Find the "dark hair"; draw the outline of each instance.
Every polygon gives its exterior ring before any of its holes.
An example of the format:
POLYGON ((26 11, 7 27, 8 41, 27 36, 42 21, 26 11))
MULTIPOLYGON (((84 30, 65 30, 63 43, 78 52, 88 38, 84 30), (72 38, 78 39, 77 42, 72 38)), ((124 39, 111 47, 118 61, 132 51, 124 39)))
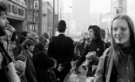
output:
POLYGON ((6 34, 4 30, 4 28, 3 30, 1 26, 0 28, 0 36, 4 36, 6 34))
POLYGON ((17 33, 15 32, 13 32, 11 39, 12 42, 17 40, 17 33))
MULTIPOLYGON (((2 0, 0 3, 0 16, 3 14, 7 14, 7 7, 6 2, 5 4, 2 0)), ((3 28, 1 26, 0 28, 0 36, 4 36, 6 34, 3 28)))
POLYGON ((1 1, 0 4, 0 17, 2 14, 3 11, 6 15, 7 13, 7 4, 5 2, 1 1))
POLYGON ((134 49, 135 51, 135 34, 134 30, 135 32, 134 28, 134 24, 132 20, 128 15, 121 14, 119 15, 118 15, 114 18, 113 19, 111 23, 111 35, 112 41, 111 39, 112 43, 111 41, 111 47, 113 51, 112 50, 113 53, 111 54, 114 54, 114 57, 116 61, 116 63, 121 62, 122 58, 123 58, 123 54, 131 54, 134 60, 135 56, 134 57, 135 52, 134 49), (130 40, 130 46, 126 47, 127 48, 123 47, 123 44, 117 44, 114 39, 113 36, 113 22, 116 20, 125 20, 127 22, 130 34, 129 42, 130 40))
POLYGON ((18 41, 19 39, 19 44, 22 44, 26 39, 28 32, 24 31, 20 33, 19 36, 18 41))
POLYGON ((95 37, 95 40, 101 40, 101 30, 99 26, 95 25, 90 25, 88 29, 88 30, 93 29, 95 37))
POLYGON ((49 34, 48 33, 44 33, 43 36, 47 39, 49 39, 49 34))
POLYGON ((44 45, 43 45, 40 43, 39 43, 36 45, 35 46, 36 51, 44 51, 44 45))
POLYGON ((66 22, 64 20, 60 20, 58 24, 58 28, 57 26, 59 32, 65 32, 66 28, 66 22))
POLYGON ((29 49, 27 48, 31 46, 34 45, 34 41, 31 39, 27 39, 21 44, 23 49, 29 49))

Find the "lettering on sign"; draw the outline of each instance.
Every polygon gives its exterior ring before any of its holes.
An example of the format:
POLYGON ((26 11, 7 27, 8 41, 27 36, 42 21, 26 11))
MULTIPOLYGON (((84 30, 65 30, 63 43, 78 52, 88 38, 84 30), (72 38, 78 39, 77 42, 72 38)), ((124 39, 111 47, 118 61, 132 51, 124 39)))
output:
POLYGON ((35 0, 34 3, 34 9, 39 9, 39 4, 38 0, 35 0))
POLYGON ((23 0, 10 0, 24 7, 26 7, 25 1, 23 0))
POLYGON ((8 15, 21 18, 25 18, 25 8, 22 7, 17 5, 10 2, 9 1, 8 8, 8 15))

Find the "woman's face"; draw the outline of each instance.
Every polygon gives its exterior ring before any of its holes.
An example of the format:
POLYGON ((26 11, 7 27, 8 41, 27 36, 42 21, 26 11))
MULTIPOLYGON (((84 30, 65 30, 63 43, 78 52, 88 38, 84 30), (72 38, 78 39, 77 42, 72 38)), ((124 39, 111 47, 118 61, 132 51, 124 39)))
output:
POLYGON ((112 34, 115 41, 115 43, 120 44, 124 44, 129 43, 130 36, 130 32, 129 27, 126 21, 121 19, 118 19, 114 20, 112 27, 112 34))
POLYGON ((88 71, 88 70, 87 66, 82 64, 82 65, 79 66, 78 71, 81 73, 79 74, 86 75, 88 71))
POLYGON ((30 51, 33 51, 34 49, 34 45, 30 45, 29 48, 30 51))
POLYGON ((94 33, 93 29, 89 29, 88 32, 89 30, 89 39, 92 40, 93 40, 95 36, 94 33))

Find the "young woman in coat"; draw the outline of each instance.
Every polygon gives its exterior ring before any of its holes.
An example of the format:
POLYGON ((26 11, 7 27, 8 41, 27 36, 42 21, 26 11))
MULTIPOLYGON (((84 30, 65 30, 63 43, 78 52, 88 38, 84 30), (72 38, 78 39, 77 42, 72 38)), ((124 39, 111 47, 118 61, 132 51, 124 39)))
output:
POLYGON ((112 40, 111 47, 106 50, 103 55, 100 59, 97 70, 96 71, 95 78, 95 82, 134 82, 135 80, 135 59, 134 61, 135 55, 135 37, 134 26, 133 22, 129 16, 125 15, 118 15, 112 20, 111 27, 111 32, 112 40))

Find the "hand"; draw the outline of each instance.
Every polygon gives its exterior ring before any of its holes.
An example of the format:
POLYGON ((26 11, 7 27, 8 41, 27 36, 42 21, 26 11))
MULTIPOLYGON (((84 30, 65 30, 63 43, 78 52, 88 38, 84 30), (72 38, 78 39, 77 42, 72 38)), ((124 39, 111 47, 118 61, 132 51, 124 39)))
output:
POLYGON ((71 61, 70 63, 72 67, 75 66, 75 65, 77 61, 71 61))
POLYGON ((92 57, 95 57, 96 55, 96 51, 90 51, 92 52, 88 52, 88 55, 87 53, 86 58, 88 58, 88 59, 92 57))
POLYGON ((60 73, 63 69, 63 68, 61 64, 59 64, 57 69, 60 73))

